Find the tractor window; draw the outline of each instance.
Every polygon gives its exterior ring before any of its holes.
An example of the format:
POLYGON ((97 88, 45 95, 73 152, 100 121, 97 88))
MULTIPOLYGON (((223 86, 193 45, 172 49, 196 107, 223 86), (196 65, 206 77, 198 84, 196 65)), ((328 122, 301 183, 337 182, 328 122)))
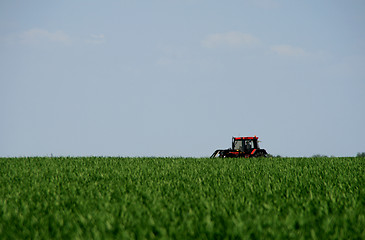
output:
POLYGON ((247 150, 252 149, 254 148, 254 144, 252 140, 245 140, 245 149, 249 149, 247 150))
POLYGON ((250 139, 245 139, 241 140, 235 140, 233 143, 233 148, 234 150, 238 150, 246 152, 247 151, 251 151, 253 149, 257 149, 258 147, 257 141, 250 139))
POLYGON ((234 150, 243 150, 243 141, 235 141, 234 144, 234 150))

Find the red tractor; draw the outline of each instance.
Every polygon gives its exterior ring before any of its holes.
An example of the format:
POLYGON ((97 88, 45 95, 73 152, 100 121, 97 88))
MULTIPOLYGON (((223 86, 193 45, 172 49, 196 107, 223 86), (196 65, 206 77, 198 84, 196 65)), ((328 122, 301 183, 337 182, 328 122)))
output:
POLYGON ((232 137, 232 148, 221 150, 216 150, 211 156, 211 158, 221 157, 222 158, 236 158, 240 157, 244 158, 255 157, 264 157, 268 154, 267 153, 265 149, 260 149, 258 143, 258 137, 254 136, 255 137, 232 137))

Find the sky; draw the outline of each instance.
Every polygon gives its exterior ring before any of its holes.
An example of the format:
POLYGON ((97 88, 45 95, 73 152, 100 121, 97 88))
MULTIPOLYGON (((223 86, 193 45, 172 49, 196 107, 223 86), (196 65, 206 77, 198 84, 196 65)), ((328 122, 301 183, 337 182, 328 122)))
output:
POLYGON ((352 156, 365 151, 365 3, 361 0, 226 0, 182 0, 44 1, 2 0, 0 4, 0 157, 43 156, 117 156, 208 157, 217 149, 230 148, 232 136, 259 136, 261 148, 273 155, 305 157, 317 154, 332 156, 352 156))

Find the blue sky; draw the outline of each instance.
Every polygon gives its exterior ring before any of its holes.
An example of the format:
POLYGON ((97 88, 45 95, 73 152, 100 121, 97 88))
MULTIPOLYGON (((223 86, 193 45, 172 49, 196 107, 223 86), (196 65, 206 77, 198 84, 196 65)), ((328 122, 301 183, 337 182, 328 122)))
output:
POLYGON ((352 156, 365 151, 365 16, 365 2, 360 0, 332 1, 236 0, 229 1, 187 0, 166 0, 144 1, 121 0, 117 1, 0 1, 0 156, 127 156, 173 156, 196 157, 209 156, 216 148, 229 148, 232 136, 260 136, 262 147, 272 154, 286 156, 310 156, 317 154, 340 156, 352 156))

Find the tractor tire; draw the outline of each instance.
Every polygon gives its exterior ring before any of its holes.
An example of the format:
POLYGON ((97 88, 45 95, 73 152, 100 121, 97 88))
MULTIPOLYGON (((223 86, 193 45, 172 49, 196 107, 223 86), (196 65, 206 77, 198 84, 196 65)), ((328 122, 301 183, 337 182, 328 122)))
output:
POLYGON ((255 154, 255 157, 266 157, 266 154, 263 152, 257 152, 259 153, 255 154))

